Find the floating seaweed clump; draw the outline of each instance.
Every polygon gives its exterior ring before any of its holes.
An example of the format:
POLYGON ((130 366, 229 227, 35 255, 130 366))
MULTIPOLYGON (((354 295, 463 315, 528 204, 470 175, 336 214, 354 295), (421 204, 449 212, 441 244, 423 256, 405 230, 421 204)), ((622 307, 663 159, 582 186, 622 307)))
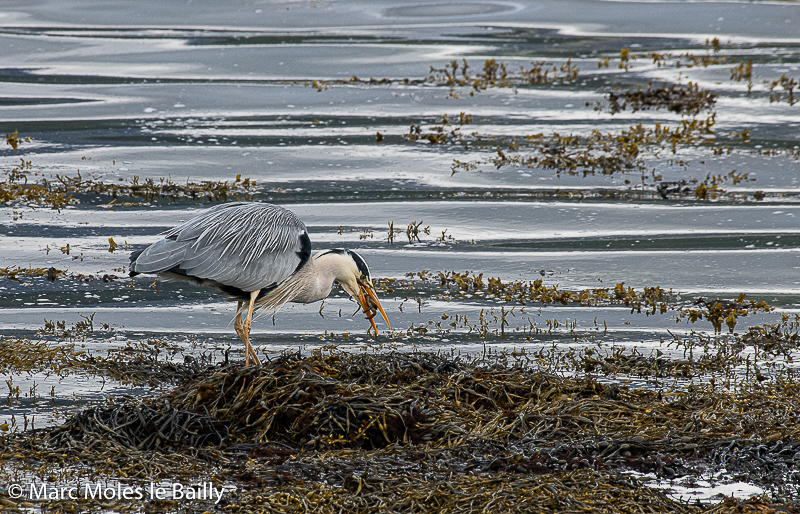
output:
POLYGON ((32 139, 28 136, 20 138, 17 131, 14 132, 6 135, 6 143, 10 146, 16 151, 19 149, 19 145, 23 143, 30 143, 32 139))
MULTIPOLYGON (((716 123, 714 114, 703 119, 683 119, 673 127, 656 122, 652 129, 640 123, 616 134, 605 133, 595 130, 588 136, 532 134, 523 137, 500 140, 474 133, 467 136, 454 131, 443 138, 435 133, 431 137, 442 139, 440 143, 449 139, 454 142, 481 143, 474 146, 493 150, 496 156, 490 159, 463 162, 456 160, 451 168, 452 175, 461 170, 477 169, 481 164, 492 164, 498 169, 505 166, 521 166, 555 170, 559 174, 564 173, 572 175, 581 173, 585 176, 599 172, 605 174, 644 170, 644 156, 647 151, 654 156, 665 148, 676 154, 679 145, 713 143, 715 138, 713 127, 716 123), (526 150, 531 150, 532 154, 522 153, 526 150)), ((416 139, 429 139, 428 134, 419 134, 416 139)))
MULTIPOLYGON (((56 175, 53 180, 42 179, 40 183, 29 181, 28 176, 32 170, 32 162, 21 159, 21 164, 5 172, 6 178, 0 184, 0 205, 10 205, 23 204, 33 206, 45 206, 55 209, 61 209, 79 202, 73 195, 85 195, 90 194, 113 197, 112 204, 119 198, 143 199, 148 202, 158 198, 178 198, 207 199, 214 201, 226 201, 230 195, 247 194, 255 190, 256 182, 237 174, 233 181, 204 181, 199 183, 187 182, 183 184, 176 183, 169 179, 159 179, 147 178, 141 182, 139 177, 135 176, 126 183, 106 183, 91 177, 83 177, 79 171, 76 176, 56 175)), ((16 151, 21 141, 16 132, 5 139, 16 151)))
MULTIPOLYGON (((460 298, 476 298, 523 305, 538 303, 546 305, 559 304, 563 305, 576 304, 584 306, 595 305, 623 305, 630 308, 632 313, 644 313, 648 315, 664 314, 669 311, 677 311, 679 319, 686 319, 690 322, 706 319, 711 322, 716 332, 720 332, 722 324, 726 324, 732 333, 738 318, 756 312, 770 312, 774 309, 764 301, 746 300, 743 293, 733 300, 718 299, 711 301, 700 299, 690 306, 681 301, 677 293, 657 286, 645 286, 639 292, 620 282, 613 287, 592 288, 575 291, 562 289, 555 285, 545 285, 543 279, 523 280, 504 282, 498 278, 484 278, 482 273, 477 275, 469 272, 444 271, 432 272, 424 270, 405 274, 411 280, 418 279, 424 282, 437 283, 445 290, 440 293, 434 293, 434 297, 445 299, 460 298)), ((395 281, 390 284, 394 287, 408 287, 405 283, 395 281)), ((378 283, 381 287, 388 288, 390 283, 378 283)))
MULTIPOLYGON (((718 38, 706 39, 704 54, 698 54, 691 52, 686 52, 682 54, 676 54, 668 52, 631 53, 629 48, 622 48, 619 52, 619 59, 618 68, 628 71, 632 61, 640 59, 650 60, 660 68, 668 66, 692 68, 700 66, 705 67, 727 64, 731 58, 727 55, 720 53, 721 45, 718 38)), ((611 57, 598 61, 598 68, 610 68, 611 57)))
POLYGON ((770 103, 779 102, 783 99, 791 106, 798 102, 794 95, 794 90, 798 84, 798 80, 784 75, 782 75, 779 79, 772 81, 766 81, 769 87, 770 95, 770 103), (779 85, 783 90, 783 94, 780 92, 773 92, 779 85))
POLYGON ((736 185, 742 182, 755 181, 754 177, 750 179, 749 173, 741 173, 733 170, 727 174, 712 175, 708 174, 705 179, 701 181, 697 179, 676 181, 659 181, 656 189, 663 199, 676 198, 693 198, 699 200, 745 200, 749 197, 757 201, 762 201, 765 197, 763 192, 757 191, 751 195, 739 193, 730 193, 719 187, 723 184, 728 183, 736 185))
POLYGON ((26 205, 34 207, 48 207, 59 210, 80 202, 74 195, 88 195, 109 196, 113 198, 112 203, 116 203, 118 198, 129 198, 150 202, 157 198, 182 199, 180 198, 207 199, 213 201, 225 201, 232 195, 247 195, 255 190, 256 182, 237 174, 233 181, 204 181, 200 183, 187 182, 183 185, 163 178, 157 180, 148 178, 141 182, 138 176, 134 176, 128 183, 106 183, 91 177, 83 177, 79 171, 75 177, 56 175, 53 180, 42 179, 38 182, 34 182, 27 177, 33 166, 31 162, 22 160, 22 164, 6 172, 6 178, 0 182, 0 205, 26 205))
POLYGON ((689 82, 688 84, 664 84, 660 87, 655 87, 651 82, 646 89, 639 89, 634 91, 610 92, 607 96, 610 112, 614 114, 630 108, 633 113, 642 110, 658 109, 665 108, 678 114, 687 115, 697 115, 703 111, 711 111, 716 101, 718 95, 705 89, 700 89, 696 83, 689 82))
POLYGON ((59 278, 65 276, 66 271, 54 268, 55 267, 43 268, 23 268, 15 266, 0 268, 0 278, 5 278, 13 281, 20 282, 19 277, 26 277, 30 278, 45 277, 49 281, 53 282, 59 278))
POLYGON ((148 178, 141 182, 139 177, 135 176, 126 183, 107 183, 90 178, 83 178, 79 172, 75 177, 56 175, 55 180, 50 183, 54 189, 67 194, 92 194, 113 197, 115 202, 117 198, 128 198, 141 199, 148 202, 160 197, 173 199, 188 198, 196 199, 200 198, 215 201, 226 201, 230 195, 251 193, 255 188, 256 182, 237 174, 233 181, 204 181, 199 183, 187 182, 183 184, 176 183, 169 179, 157 179, 148 178))
POLYGON ((800 336, 798 333, 798 327, 800 327, 800 319, 796 315, 793 321, 787 315, 783 314, 781 322, 776 324, 770 324, 748 328, 748 332, 744 333, 741 338, 742 343, 756 348, 768 355, 783 355, 788 357, 791 362, 791 353, 800 349, 800 336))
MULTIPOLYGON (((0 205, 14 205, 21 204, 35 206, 45 206, 58 210, 77 203, 76 199, 66 195, 64 191, 54 190, 44 180, 42 184, 29 183, 28 175, 32 170, 32 162, 20 158, 20 164, 6 171, 4 180, 0 182, 0 205)), ((17 132, 6 135, 6 143, 16 151, 19 149, 19 145, 31 141, 30 137, 20 138, 17 132)))
MULTIPOLYGON (((112 282, 120 279, 121 277, 116 275, 107 273, 87 274, 70 272, 53 267, 45 268, 24 268, 12 265, 8 267, 0 268, 0 278, 5 278, 20 283, 22 278, 28 278, 33 279, 44 278, 51 282, 61 279, 73 280, 83 282, 90 282, 96 280, 101 280, 106 283, 112 282)), ((62 253, 69 255, 70 251, 69 244, 61 248, 62 253)), ((109 251, 111 254, 119 245, 115 243, 110 244, 109 251)), ((125 251, 130 250, 129 244, 125 243, 125 251)))
POLYGON ((40 184, 28 182, 27 173, 31 167, 31 162, 22 160, 22 164, 7 171, 5 179, 0 182, 0 204, 5 206, 22 204, 32 206, 43 206, 58 210, 77 203, 77 200, 57 188, 52 188, 45 180, 40 184))
POLYGON ((694 304, 700 308, 684 307, 680 307, 681 317, 687 317, 691 323, 704 317, 710 321, 717 333, 721 332, 723 322, 732 334, 737 323, 738 317, 747 316, 748 313, 759 312, 769 312, 774 309, 764 301, 759 301, 753 300, 745 301, 745 294, 741 293, 735 300, 716 299, 712 300, 698 299, 694 304))
POLYGON ((451 98, 460 98, 455 88, 460 87, 469 88, 469 97, 491 88, 515 88, 523 86, 562 83, 566 84, 576 82, 580 70, 568 59, 560 64, 544 61, 532 61, 530 69, 520 65, 519 71, 510 71, 504 62, 499 62, 495 59, 486 59, 481 70, 471 75, 469 64, 465 58, 460 61, 452 60, 441 68, 431 66, 428 77, 417 79, 370 78, 365 80, 354 75, 349 79, 334 79, 305 81, 303 84, 314 88, 321 92, 335 85, 390 85, 394 84, 413 85, 423 85, 427 84, 448 86, 451 98))
POLYGON ((459 98, 454 87, 470 87, 469 95, 473 97, 475 93, 494 87, 501 88, 512 88, 525 85, 540 85, 556 83, 571 83, 577 80, 579 69, 573 65, 570 58, 559 66, 543 61, 532 61, 530 70, 521 65, 518 73, 509 72, 505 63, 490 59, 485 60, 482 70, 474 75, 469 74, 469 66, 465 58, 461 64, 455 59, 442 69, 431 67, 428 82, 446 85, 450 88, 450 97, 459 98))

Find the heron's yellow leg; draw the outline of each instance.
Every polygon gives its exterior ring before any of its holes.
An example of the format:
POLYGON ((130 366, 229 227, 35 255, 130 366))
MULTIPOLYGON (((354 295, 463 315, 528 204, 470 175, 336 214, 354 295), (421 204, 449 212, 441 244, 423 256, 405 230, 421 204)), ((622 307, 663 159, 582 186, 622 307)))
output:
MULTIPOLYGON (((252 347, 249 340, 250 329, 255 300, 257 299, 260 290, 250 292, 250 299, 247 314, 244 321, 243 331, 245 338, 246 351, 248 352, 248 357, 252 356, 256 366, 261 364, 254 349, 252 347)), ((246 359, 246 365, 249 365, 249 359, 246 359)))
MULTIPOLYGON (((234 320, 234 328, 237 334, 240 338, 247 348, 248 343, 247 341, 247 337, 244 332, 242 324, 242 318, 244 301, 239 301, 237 304, 237 308, 234 320)), ((246 366, 249 366, 250 353, 246 351, 246 366)))

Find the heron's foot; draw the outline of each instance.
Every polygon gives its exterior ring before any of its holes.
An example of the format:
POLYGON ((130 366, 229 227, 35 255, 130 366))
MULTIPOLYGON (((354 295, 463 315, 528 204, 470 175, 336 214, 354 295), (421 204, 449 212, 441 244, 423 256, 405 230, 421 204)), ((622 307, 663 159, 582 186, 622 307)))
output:
POLYGON ((242 310, 244 303, 243 301, 238 301, 237 308, 234 320, 234 328, 241 341, 245 344, 246 352, 245 351, 246 358, 245 367, 249 366, 250 353, 249 348, 250 347, 249 340, 249 326, 246 333, 242 322, 243 313, 242 310))
POLYGON ((261 365, 260 361, 257 356, 257 354, 249 340, 250 326, 249 319, 245 321, 243 329, 243 340, 245 344, 246 348, 246 366, 249 365, 249 360, 251 356, 253 360, 255 365, 259 366, 261 365))
POLYGON ((254 348, 250 344, 249 350, 252 357, 254 361, 254 365, 259 366, 261 366, 261 363, 257 356, 257 354, 254 348))

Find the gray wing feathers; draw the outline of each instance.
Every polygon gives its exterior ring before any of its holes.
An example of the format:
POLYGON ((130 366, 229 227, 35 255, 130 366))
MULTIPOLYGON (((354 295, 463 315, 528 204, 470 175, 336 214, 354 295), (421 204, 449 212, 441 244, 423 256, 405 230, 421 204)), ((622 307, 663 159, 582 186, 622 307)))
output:
POLYGON ((141 273, 155 273, 177 268, 187 275, 211 280, 246 291, 253 291, 282 282, 292 274, 302 260, 297 253, 303 249, 299 238, 306 230, 304 224, 291 212, 276 205, 242 202, 217 206, 164 233, 165 238, 147 248, 135 261, 133 271, 141 273))

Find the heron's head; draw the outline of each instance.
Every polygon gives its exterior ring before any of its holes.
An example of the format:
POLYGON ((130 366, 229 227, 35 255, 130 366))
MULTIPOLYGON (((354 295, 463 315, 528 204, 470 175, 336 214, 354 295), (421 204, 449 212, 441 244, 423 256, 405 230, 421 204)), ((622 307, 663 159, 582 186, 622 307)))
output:
POLYGON ((336 249, 325 252, 339 254, 336 279, 350 296, 360 305, 376 333, 377 327, 373 318, 379 311, 389 328, 391 328, 387 315, 382 307, 375 291, 367 264, 361 256, 351 250, 343 249, 336 249))

